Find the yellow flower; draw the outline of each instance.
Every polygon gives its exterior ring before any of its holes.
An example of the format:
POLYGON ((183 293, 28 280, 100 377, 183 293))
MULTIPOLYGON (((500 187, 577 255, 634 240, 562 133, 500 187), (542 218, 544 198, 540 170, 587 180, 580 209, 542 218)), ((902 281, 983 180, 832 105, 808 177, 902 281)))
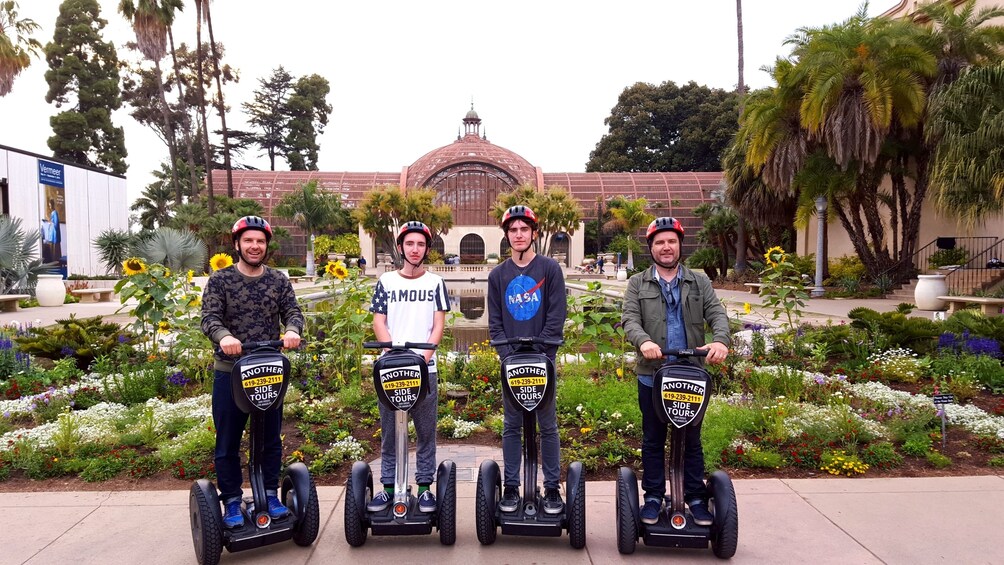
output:
POLYGON ((764 256, 768 265, 772 268, 776 267, 778 263, 786 261, 786 256, 784 250, 779 246, 775 246, 769 249, 768 249, 764 256))
POLYGON ((188 305, 192 308, 200 308, 201 306, 201 297, 196 296, 189 301, 188 305))
POLYGON ((137 257, 132 257, 123 262, 123 268, 125 276, 130 276, 147 272, 147 267, 144 261, 137 257))
POLYGON ((744 303, 743 308, 745 314, 750 314, 751 312, 751 307, 750 303, 746 302, 748 303, 744 303))
POLYGON ((226 253, 219 253, 210 258, 210 265, 213 271, 217 271, 224 268, 230 267, 233 263, 232 257, 226 253))
POLYGON ((624 372, 622 368, 618 368, 617 367, 616 372, 617 377, 621 378, 624 376, 624 372))
POLYGON ((158 323, 158 333, 167 334, 170 328, 169 321, 163 320, 158 323))
POLYGON ((592 428, 590 427, 584 427, 580 428, 580 433, 582 434, 586 434, 592 431, 592 428))
POLYGON ((326 274, 343 281, 348 275, 348 271, 345 265, 342 261, 337 261, 335 262, 329 262, 326 266, 325 270, 326 274))
POLYGON ((194 274, 194 270, 187 270, 186 281, 189 285, 193 282, 194 274))

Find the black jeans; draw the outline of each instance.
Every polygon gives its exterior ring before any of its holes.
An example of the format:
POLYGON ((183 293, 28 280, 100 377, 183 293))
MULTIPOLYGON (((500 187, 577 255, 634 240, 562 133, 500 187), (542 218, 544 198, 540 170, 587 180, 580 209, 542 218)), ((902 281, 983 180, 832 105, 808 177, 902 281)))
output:
MULTIPOLYGON (((655 498, 662 500, 666 492, 666 450, 667 430, 670 425, 660 421, 652 401, 653 388, 638 382, 638 395, 639 405, 642 415, 642 458, 643 472, 642 487, 646 499, 655 498)), ((705 469, 701 439, 701 427, 699 424, 686 427, 686 443, 684 455, 684 480, 685 502, 696 498, 705 499, 707 495, 704 480, 705 469)))
MULTIPOLYGON (((216 429, 215 464, 220 494, 219 497, 224 503, 242 496, 243 477, 240 450, 241 441, 249 416, 238 408, 233 399, 230 380, 230 373, 215 370, 212 401, 213 422, 216 429)), ((262 462, 264 485, 266 490, 272 492, 277 490, 282 454, 282 449, 280 433, 281 429, 282 407, 266 413, 264 425, 264 458, 262 462)))

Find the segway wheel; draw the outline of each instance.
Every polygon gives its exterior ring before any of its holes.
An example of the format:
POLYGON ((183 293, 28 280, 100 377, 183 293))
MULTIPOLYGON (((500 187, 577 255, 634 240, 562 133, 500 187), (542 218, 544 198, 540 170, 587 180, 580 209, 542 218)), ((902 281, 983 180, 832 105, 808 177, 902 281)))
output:
POLYGON ((575 549, 582 549, 586 544, 585 475, 581 462, 573 462, 569 467, 567 475, 570 483, 566 485, 566 493, 573 492, 571 481, 575 480, 575 497, 568 502, 568 527, 570 546, 575 549))
POLYGON ((219 500, 215 488, 207 481, 202 480, 193 484, 190 490, 190 516, 193 541, 197 560, 200 565, 218 565, 223 548, 222 541, 222 520, 219 500))
POLYGON ((456 540, 456 466, 452 461, 442 463, 437 480, 437 489, 441 492, 438 498, 437 521, 441 545, 453 545, 456 540), (443 481, 441 485, 438 481, 443 481))
POLYGON ((290 508, 297 518, 297 522, 294 528, 293 542, 301 546, 310 546, 316 539, 318 535, 320 522, 318 497, 315 483, 303 463, 294 463, 283 478, 281 492, 285 505, 290 508), (304 489, 302 485, 308 485, 304 489))
POLYGON ((491 460, 486 460, 480 465, 476 488, 476 529, 479 542, 483 545, 490 545, 495 542, 497 535, 497 527, 495 517, 495 512, 498 502, 501 498, 501 479, 497 463, 491 460))
POLYGON ((720 470, 711 474, 708 484, 714 515, 714 521, 712 525, 711 545, 715 556, 722 559, 729 559, 736 553, 738 542, 738 512, 736 495, 733 484, 729 476, 720 470))
POLYGON ((616 525, 617 529, 618 551, 622 554, 634 554, 638 537, 638 524, 636 520, 634 508, 638 507, 637 484, 634 473, 628 467, 621 467, 618 474, 616 504, 617 520, 616 525))
POLYGON ((365 522, 366 506, 372 496, 372 475, 368 465, 364 462, 358 461, 354 463, 346 485, 346 494, 344 508, 344 529, 346 542, 353 547, 359 547, 365 543, 368 532, 365 522))

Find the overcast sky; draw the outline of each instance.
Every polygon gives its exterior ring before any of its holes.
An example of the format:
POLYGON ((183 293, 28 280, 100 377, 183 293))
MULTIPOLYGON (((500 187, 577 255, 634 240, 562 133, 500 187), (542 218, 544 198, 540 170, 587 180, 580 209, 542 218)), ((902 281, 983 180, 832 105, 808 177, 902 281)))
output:
MULTIPOLYGON (((398 171, 429 151, 452 142, 472 101, 490 141, 514 151, 547 172, 582 172, 591 150, 607 131, 604 123, 623 88, 638 82, 692 82, 732 90, 738 81, 736 7, 734 0, 506 1, 435 1, 227 0, 212 3, 215 36, 226 48, 225 61, 240 70, 240 83, 224 89, 229 106, 228 126, 239 129, 245 126, 240 103, 250 100, 259 80, 281 64, 295 77, 316 73, 330 81, 332 114, 320 142, 319 169, 329 171, 398 171)), ((791 51, 782 41, 799 27, 832 24, 850 17, 862 3, 858 0, 746 0, 743 6, 746 83, 755 88, 770 85, 770 78, 760 68, 791 51)), ((51 156, 45 140, 52 134, 48 119, 59 110, 45 102, 44 57, 15 80, 12 93, 0 99, 0 144, 51 156)), ((153 180, 149 173, 167 156, 167 149, 152 132, 134 122, 125 107, 113 115, 116 125, 125 126, 130 202, 153 180)), ((34 19, 42 27, 35 37, 44 44, 51 41, 60 0, 19 0, 21 16, 34 19)), ((123 45, 134 38, 130 25, 115 11, 120 0, 99 0, 103 17, 110 22, 104 33, 118 47, 120 58, 136 58, 123 45)), ((186 10, 175 24, 176 42, 195 43, 194 2, 186 0, 186 10)), ((876 15, 899 3, 894 0, 874 0, 868 14, 876 15)), ((268 169, 267 158, 250 153, 244 159, 259 168, 268 169)))

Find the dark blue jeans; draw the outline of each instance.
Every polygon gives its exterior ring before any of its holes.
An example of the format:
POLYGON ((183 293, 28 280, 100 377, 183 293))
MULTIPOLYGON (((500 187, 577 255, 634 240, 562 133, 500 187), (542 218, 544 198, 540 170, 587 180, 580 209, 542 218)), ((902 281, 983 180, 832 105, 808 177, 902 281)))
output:
MULTIPOLYGON (((225 502, 241 498, 243 477, 241 466, 240 446, 243 433, 249 417, 237 407, 233 399, 229 372, 215 371, 212 401, 212 412, 214 425, 216 429, 215 464, 221 500, 225 502)), ((282 406, 265 414, 264 458, 262 462, 263 477, 265 489, 270 492, 277 491, 282 454, 281 430, 282 406)))
MULTIPOLYGON (((653 388, 638 382, 638 397, 642 418, 643 439, 642 444, 642 456, 643 474, 642 487, 646 499, 653 498, 661 500, 666 492, 666 450, 667 430, 670 425, 660 421, 652 401, 653 388)), ((701 427, 699 424, 686 427, 686 442, 684 454, 684 480, 685 502, 696 498, 705 499, 707 495, 704 480, 705 469, 701 439, 701 427)))

